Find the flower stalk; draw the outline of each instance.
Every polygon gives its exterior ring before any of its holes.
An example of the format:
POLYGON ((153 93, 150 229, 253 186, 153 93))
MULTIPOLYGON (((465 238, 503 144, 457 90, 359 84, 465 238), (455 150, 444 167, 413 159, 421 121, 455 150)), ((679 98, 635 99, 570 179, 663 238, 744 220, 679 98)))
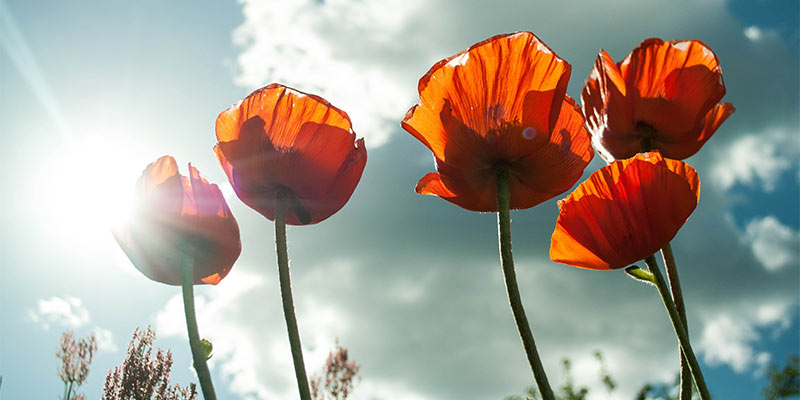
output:
MULTIPOLYGON (((667 276, 667 279, 670 289, 671 296, 678 314, 682 323, 688 334, 688 326, 686 312, 676 264, 670 243, 668 241, 661 250, 667 276)), ((680 400, 691 400, 692 388, 692 381, 691 372, 687 361, 685 355, 681 352, 680 361, 680 377, 681 381, 680 388, 680 400)))
POLYGON ((508 167, 501 166, 497 168, 498 223, 498 231, 500 246, 501 265, 510 306, 520 335, 527 358, 540 392, 544 400, 555 400, 555 398, 536 348, 535 342, 526 316, 519 292, 513 261, 510 226, 510 208, 509 174, 508 167))
POLYGON ((195 312, 193 289, 194 281, 194 262, 192 250, 189 247, 184 254, 181 271, 182 277, 181 282, 185 314, 189 339, 190 347, 193 359, 193 364, 196 371, 204 399, 209 400, 216 400, 216 397, 210 373, 202 346, 200 340, 195 312))
POLYGON ((311 400, 309 385, 304 363, 301 344, 293 302, 291 286, 286 234, 286 212, 289 200, 289 194, 282 192, 276 196, 275 211, 275 236, 280 286, 283 308, 295 370, 296 377, 301 400, 311 400))
POLYGON ((655 258, 652 254, 644 260, 653 276, 653 282, 658 290, 667 311, 680 345, 681 351, 687 361, 690 371, 694 378, 701 400, 710 400, 711 398, 698 362, 690 344, 688 335, 670 295, 670 292, 658 266, 655 258))

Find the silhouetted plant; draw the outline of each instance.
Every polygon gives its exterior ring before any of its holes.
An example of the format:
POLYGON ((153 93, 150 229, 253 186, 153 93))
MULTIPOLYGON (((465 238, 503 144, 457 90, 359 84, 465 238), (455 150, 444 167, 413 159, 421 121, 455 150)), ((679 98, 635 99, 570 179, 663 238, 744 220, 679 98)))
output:
POLYGON ((784 399, 800 395, 800 358, 796 354, 787 356, 786 366, 779 369, 777 365, 772 363, 767 367, 768 385, 762 391, 766 400, 784 399))
POLYGON ((155 333, 149 326, 145 331, 135 330, 127 349, 127 356, 122 365, 108 371, 101 400, 193 400, 197 398, 196 386, 193 382, 188 388, 183 388, 178 385, 169 388, 170 373, 173 362, 171 351, 156 350, 155 358, 151 358, 153 341, 155 340, 155 333))
POLYGON ((602 353, 599 351, 595 351, 594 355, 600 364, 600 377, 601 381, 606 388, 608 393, 611 394, 615 390, 617 386, 617 382, 610 376, 610 374, 606 368, 602 353))
MULTIPOLYGON (((635 400, 679 400, 679 395, 678 390, 680 383, 680 376, 676 374, 676 378, 672 382, 665 384, 661 384, 647 383, 642 386, 634 397, 635 400)), ((586 386, 576 387, 571 367, 571 363, 569 359, 563 359, 562 362, 565 383, 560 388, 560 392, 554 394, 557 400, 585 400, 589 394, 589 390, 586 386)), ((609 395, 615 391, 618 385, 615 379, 611 376, 606 367, 604 359, 601 352, 597 351, 593 353, 599 364, 599 378, 609 395)), ((505 400, 536 400, 540 399, 540 395, 535 387, 529 386, 524 395, 514 395, 503 398, 505 400)), ((692 393, 692 399, 697 393, 695 388, 692 393)))
POLYGON ((349 360, 348 350, 340 345, 337 339, 335 350, 330 351, 322 372, 312 376, 310 383, 312 400, 344 400, 351 394, 356 384, 361 379, 358 375, 360 367, 355 361, 349 360))
POLYGON ((89 366, 97 347, 96 336, 92 333, 88 338, 76 340, 72 331, 67 331, 62 334, 60 341, 60 348, 56 351, 56 355, 62 362, 58 375, 64 383, 64 392, 61 398, 64 400, 83 400, 85 395, 77 393, 77 389, 86 381, 89 373, 89 366))

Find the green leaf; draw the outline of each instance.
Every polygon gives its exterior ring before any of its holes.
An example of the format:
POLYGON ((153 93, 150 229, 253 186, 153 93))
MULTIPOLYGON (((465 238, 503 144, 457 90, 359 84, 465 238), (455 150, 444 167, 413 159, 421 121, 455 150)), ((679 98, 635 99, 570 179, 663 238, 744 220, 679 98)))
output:
POLYGON ((212 357, 213 353, 213 345, 209 340, 205 339, 201 339, 201 346, 206 360, 208 360, 212 357))
POLYGON ((625 269, 625 273, 630 277, 636 280, 649 284, 654 285, 654 278, 653 274, 640 268, 634 265, 625 269))

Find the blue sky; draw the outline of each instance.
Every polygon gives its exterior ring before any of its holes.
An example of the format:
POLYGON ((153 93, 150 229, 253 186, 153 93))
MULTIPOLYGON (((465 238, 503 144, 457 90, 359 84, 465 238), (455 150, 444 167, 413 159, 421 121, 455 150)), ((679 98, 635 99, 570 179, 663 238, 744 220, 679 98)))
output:
MULTIPOLYGON (((468 212, 436 198, 414 194, 415 181, 434 167, 428 150, 399 127, 399 119, 416 101, 416 81, 435 62, 497 33, 531 30, 574 67, 568 93, 576 98, 600 48, 619 61, 644 38, 703 39, 719 56, 729 94, 724 98, 738 109, 696 156, 689 159, 702 180, 701 204, 673 242, 688 304, 690 331, 712 392, 720 399, 759 398, 762 365, 799 352, 800 244, 798 6, 796 1, 580 1, 563 4, 506 0, 490 3, 476 0, 294 1, 188 2, 0 1, 0 121, 5 167, 0 173, 5 189, 0 201, 0 369, 2 398, 52 398, 62 392, 54 354, 61 331, 96 332, 104 339, 83 392, 97 399, 107 370, 120 363, 133 328, 150 324, 157 330, 157 346, 171 349, 175 355, 174 381, 184 384, 193 380, 178 288, 151 282, 134 269, 108 233, 142 168, 163 154, 175 155, 184 175, 189 161, 211 181, 223 185, 226 179, 213 156, 215 116, 258 87, 275 81, 321 95, 350 114, 356 133, 365 138, 370 157, 362 180, 347 207, 317 226, 290 228, 289 235, 297 310, 309 371, 317 371, 337 338, 362 365, 363 380, 354 399, 499 399, 532 384, 507 305, 497 259, 495 215, 468 212)), ((572 358, 577 383, 594 387, 595 399, 605 398, 591 352, 603 350, 610 371, 622 384, 615 398, 626 399, 646 381, 670 380, 677 371, 677 350, 657 293, 624 277, 621 272, 591 272, 551 263, 546 256, 557 210, 555 199, 531 209, 512 213, 515 256, 523 299, 551 381, 560 382, 560 358, 572 358)), ((211 369, 221 399, 288 399, 296 396, 278 292, 271 223, 232 196, 228 200, 241 228, 244 249, 231 274, 216 287, 197 287, 200 330, 216 344, 211 369)), ((604 165, 597 156, 585 173, 604 165)))

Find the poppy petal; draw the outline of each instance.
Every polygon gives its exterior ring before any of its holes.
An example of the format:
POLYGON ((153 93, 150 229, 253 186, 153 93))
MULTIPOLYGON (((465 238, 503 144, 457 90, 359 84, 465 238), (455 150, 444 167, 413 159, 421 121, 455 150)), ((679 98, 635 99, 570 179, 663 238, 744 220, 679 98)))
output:
POLYGON ((470 136, 476 133, 491 143, 499 142, 501 155, 515 157, 507 152, 520 154, 534 144, 525 141, 522 132, 528 127, 548 135, 556 121, 561 101, 565 93, 571 67, 530 32, 519 32, 513 34, 499 35, 481 42, 458 54, 437 62, 419 82, 420 104, 409 112, 404 120, 403 127, 429 147, 436 158, 453 165, 458 164, 449 158, 454 152, 449 152, 445 149, 452 145, 459 147, 465 136, 470 136), (446 124, 436 122, 436 118, 448 106, 450 116, 468 128, 449 131, 446 124), (509 126, 517 126, 520 134, 515 140, 502 139, 498 142, 497 137, 509 126))
POLYGON ((657 146, 666 154, 675 159, 685 159, 695 154, 711 137, 718 128, 728 117, 734 113, 735 109, 731 103, 723 102, 718 104, 710 110, 704 119, 699 122, 692 135, 688 135, 677 139, 682 141, 673 140, 669 137, 665 137, 657 139, 657 146))
MULTIPOLYGON (((424 187, 434 191, 439 184, 447 189, 443 192, 450 197, 442 197, 446 200, 468 210, 480 212, 497 212, 497 178, 494 168, 476 169, 464 169, 436 159, 436 167, 440 183, 430 182, 424 187)), ((422 189, 419 184, 425 183, 425 176, 418 182, 418 188, 422 189)))
POLYGON ((177 165, 172 157, 166 156, 147 166, 137 185, 138 206, 130 223, 113 231, 114 237, 135 267, 150 279, 172 285, 181 285, 181 269, 185 256, 193 257, 195 284, 206 283, 216 284, 228 273, 241 251, 238 225, 230 211, 219 188, 205 180, 193 166, 189 165, 190 177, 181 176, 177 170, 177 165))
POLYGON ((401 127, 410 133, 432 151, 435 157, 444 158, 444 153, 447 143, 447 134, 440 118, 440 113, 436 112, 429 108, 415 104, 406 114, 401 122, 401 127))
MULTIPOLYGON (((579 107, 571 97, 565 95, 559 118, 549 141, 545 145, 513 165, 512 174, 525 185, 546 195, 545 200, 561 194, 570 188, 581 176, 586 166, 594 156, 589 134, 584 127, 584 121, 579 107)), ((521 203, 517 203, 518 208, 528 208, 537 204, 531 204, 526 207, 521 203)), ((512 195, 511 200, 514 204, 516 199, 512 195)))
POLYGON ((552 260, 566 264, 592 269, 612 269, 621 268, 652 255, 674 236, 695 208, 699 199, 699 180, 695 171, 691 166, 680 161, 665 159, 657 152, 639 154, 634 158, 615 162, 597 171, 566 198, 559 202, 560 212, 551 242, 550 256, 552 260))
POLYGON ((341 167, 329 188, 325 193, 313 198, 298 198, 297 200, 310 214, 310 221, 304 222, 291 210, 287 214, 287 223, 294 225, 315 224, 328 218, 337 212, 348 202, 359 182, 367 161, 367 155, 363 138, 355 142, 355 148, 349 154, 347 159, 342 163, 341 167))
POLYGON ((626 154, 632 156, 641 150, 641 137, 636 133, 632 118, 633 112, 631 102, 626 96, 627 91, 625 82, 618 67, 607 53, 602 49, 595 61, 594 67, 585 84, 581 96, 587 127, 591 133, 596 149, 608 163, 615 159, 614 155, 626 154), (613 131, 613 135, 606 134, 613 131))
POLYGON ((419 180, 416 186, 415 191, 419 194, 439 196, 445 198, 456 197, 457 195, 450 190, 442 183, 440 175, 437 173, 428 173, 419 180))
POLYGON ((634 121, 643 121, 663 135, 680 135, 692 130, 692 127, 726 94, 718 59, 708 46, 698 40, 664 41, 657 39, 648 39, 640 44, 627 58, 620 63, 620 69, 630 91, 631 99, 634 103, 634 121))
POLYGON ((308 94, 277 84, 272 84, 254 92, 242 101, 220 114, 217 120, 217 137, 219 142, 215 148, 218 160, 238 196, 243 202, 269 219, 274 220, 276 195, 290 193, 292 207, 287 208, 287 224, 300 224, 318 222, 330 216, 331 209, 339 210, 344 204, 327 205, 331 196, 341 190, 332 185, 343 185, 351 190, 344 200, 348 199, 357 184, 366 159, 363 144, 357 145, 348 115, 318 96, 308 94), (343 175, 352 180, 345 183, 341 181, 343 175), (349 172, 358 170, 360 175, 355 176, 349 172), (311 205, 321 207, 315 211, 311 205), (361 160, 355 164, 354 158, 361 160))

